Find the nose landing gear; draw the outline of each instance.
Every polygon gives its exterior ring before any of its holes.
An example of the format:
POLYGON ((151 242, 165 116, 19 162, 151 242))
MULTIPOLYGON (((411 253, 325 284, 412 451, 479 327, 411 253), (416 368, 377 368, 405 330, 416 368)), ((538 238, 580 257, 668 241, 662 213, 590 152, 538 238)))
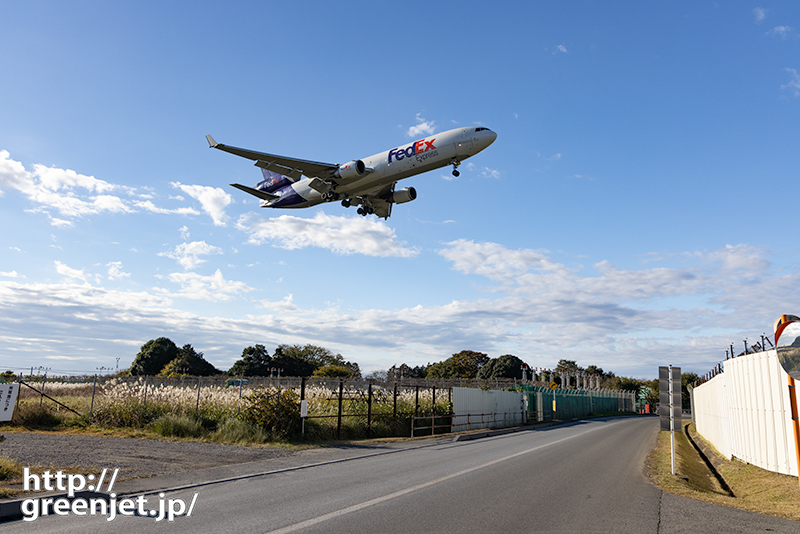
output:
POLYGON ((453 166, 452 176, 457 177, 461 174, 460 173, 457 169, 461 162, 457 159, 455 157, 452 161, 451 159, 451 163, 453 166))

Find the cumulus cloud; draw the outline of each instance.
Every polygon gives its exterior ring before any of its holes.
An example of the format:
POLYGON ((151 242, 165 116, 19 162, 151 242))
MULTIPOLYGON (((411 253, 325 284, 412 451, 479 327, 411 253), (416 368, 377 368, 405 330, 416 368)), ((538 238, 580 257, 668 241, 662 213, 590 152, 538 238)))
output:
POLYGON ((185 207, 169 209, 157 206, 152 201, 146 200, 148 201, 135 201, 134 204, 137 207, 150 212, 160 214, 196 215, 200 215, 200 212, 190 207, 185 207))
POLYGON ((184 242, 176 246, 174 251, 157 253, 159 256, 168 257, 174 259, 186 270, 190 270, 207 261, 198 257, 202 255, 214 255, 223 253, 221 248, 208 244, 204 241, 195 241, 188 243, 184 242))
POLYGON ((120 260, 115 262, 110 262, 105 265, 108 267, 107 275, 109 280, 114 280, 116 279, 130 277, 132 273, 126 273, 122 271, 122 263, 120 260))
POLYGON ((248 292, 254 290, 243 282, 226 280, 222 274, 220 269, 217 269, 213 275, 208 276, 204 276, 194 273, 172 273, 167 277, 170 281, 180 285, 182 287, 176 295, 192 299, 214 301, 228 301, 234 298, 234 295, 248 292))
POLYGON ((435 132, 435 125, 434 121, 427 121, 426 119, 422 118, 420 113, 417 113, 415 119, 416 117, 417 124, 411 127, 407 130, 406 135, 410 137, 417 137, 430 135, 435 132))
POLYGON ((88 282, 89 275, 85 273, 83 269, 79 270, 71 268, 59 261, 55 261, 56 271, 61 275, 71 279, 78 279, 83 281, 88 282))
POLYGON ((173 182, 172 186, 181 190, 196 200, 200 202, 202 208, 212 219, 216 226, 225 226, 228 218, 225 212, 225 208, 233 202, 233 197, 220 188, 206 186, 181 184, 180 182, 173 182))
POLYGON ((398 241, 395 231, 383 222, 371 217, 344 217, 328 215, 318 211, 312 219, 286 215, 268 219, 258 219, 252 214, 242 215, 237 224, 237 228, 249 234, 248 242, 255 244, 270 242, 276 247, 291 250, 313 247, 327 249, 342 255, 359 254, 382 257, 410 257, 419 254, 419 249, 406 247, 398 241))
MULTIPOLYGON (((26 170, 20 162, 14 161, 7 150, 0 150, 0 197, 6 190, 17 190, 26 196, 36 206, 26 211, 46 214, 52 225, 59 227, 70 227, 74 225, 73 219, 98 214, 130 214, 142 210, 158 213, 171 214, 195 215, 200 213, 192 208, 167 209, 158 207, 151 200, 129 200, 120 196, 129 197, 135 194, 135 189, 115 184, 70 170, 34 164, 31 171, 26 170), (51 215, 51 211, 57 212, 62 218, 51 215)), ((138 195, 144 198, 152 195, 138 195)))
MULTIPOLYGON (((355 347, 368 352, 372 361, 379 357, 413 364, 438 361, 464 348, 487 351, 493 356, 513 352, 532 365, 554 365, 561 357, 609 368, 620 374, 652 375, 653 369, 665 361, 704 368, 716 362, 734 335, 758 334, 775 319, 776 310, 791 310, 800 296, 800 269, 776 270, 767 259, 768 251, 748 245, 732 245, 709 251, 651 254, 645 267, 624 269, 604 260, 589 266, 563 264, 548 250, 508 247, 498 243, 460 239, 444 243, 438 253, 455 276, 470 276, 485 284, 474 297, 465 292, 456 300, 392 308, 390 299, 379 309, 304 308, 289 294, 278 301, 259 301, 265 312, 238 319, 206 317, 174 307, 171 300, 178 297, 223 302, 242 297, 253 290, 243 282, 227 280, 219 270, 209 277, 193 273, 174 273, 160 278, 179 287, 179 291, 115 292, 85 283, 92 275, 56 261, 56 268, 66 279, 56 284, 20 284, 16 279, 0 281, 0 346, 17 354, 54 356, 84 353, 87 347, 137 347, 147 340, 141 332, 163 333, 175 339, 190 339, 195 346, 225 344, 225 350, 234 355, 255 339, 278 343, 310 341, 328 346, 355 347)), ((117 261, 106 265, 116 269, 117 261)))

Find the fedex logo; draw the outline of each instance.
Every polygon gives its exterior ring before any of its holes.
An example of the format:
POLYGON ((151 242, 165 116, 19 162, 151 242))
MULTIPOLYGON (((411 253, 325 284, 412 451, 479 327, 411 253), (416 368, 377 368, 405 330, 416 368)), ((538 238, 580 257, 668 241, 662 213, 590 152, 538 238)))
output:
POLYGON ((435 137, 430 140, 422 139, 410 145, 404 149, 398 149, 396 148, 389 151, 388 158, 388 163, 391 163, 393 156, 396 161, 432 150, 437 149, 434 145, 435 137))

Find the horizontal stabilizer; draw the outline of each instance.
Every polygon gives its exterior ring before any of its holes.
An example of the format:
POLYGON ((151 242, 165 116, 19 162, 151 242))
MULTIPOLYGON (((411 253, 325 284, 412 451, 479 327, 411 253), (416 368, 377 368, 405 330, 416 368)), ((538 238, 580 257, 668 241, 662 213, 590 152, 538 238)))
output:
POLYGON ((239 184, 230 184, 231 186, 250 194, 259 198, 267 201, 274 200, 279 198, 279 196, 263 191, 239 184))

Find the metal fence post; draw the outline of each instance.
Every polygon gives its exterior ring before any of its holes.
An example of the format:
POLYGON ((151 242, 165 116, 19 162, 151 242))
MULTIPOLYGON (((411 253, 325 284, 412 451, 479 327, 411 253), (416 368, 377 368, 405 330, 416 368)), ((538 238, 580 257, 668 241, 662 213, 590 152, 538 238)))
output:
POLYGON ((197 416, 199 411, 200 390, 202 385, 202 377, 198 377, 198 388, 196 405, 196 409, 195 416, 197 416))
POLYGON ((432 435, 436 434, 435 433, 435 421, 436 403, 435 405, 436 397, 436 388, 437 387, 433 386, 432 391, 432 417, 431 415, 432 435))
POLYGON ((92 394, 92 397, 90 405, 90 416, 93 412, 93 407, 95 396, 96 384, 97 378, 97 374, 94 375, 92 394))
POLYGON ((148 383, 149 375, 145 375, 145 383, 144 396, 144 400, 143 404, 146 406, 147 397, 148 383))
POLYGON ((372 383, 368 383, 368 402, 367 425, 367 436, 371 438, 372 432, 371 426, 372 420, 372 383))
POLYGON ((342 418, 342 412, 343 390, 343 380, 341 377, 339 380, 338 403, 337 431, 337 439, 340 439, 341 426, 342 418))

